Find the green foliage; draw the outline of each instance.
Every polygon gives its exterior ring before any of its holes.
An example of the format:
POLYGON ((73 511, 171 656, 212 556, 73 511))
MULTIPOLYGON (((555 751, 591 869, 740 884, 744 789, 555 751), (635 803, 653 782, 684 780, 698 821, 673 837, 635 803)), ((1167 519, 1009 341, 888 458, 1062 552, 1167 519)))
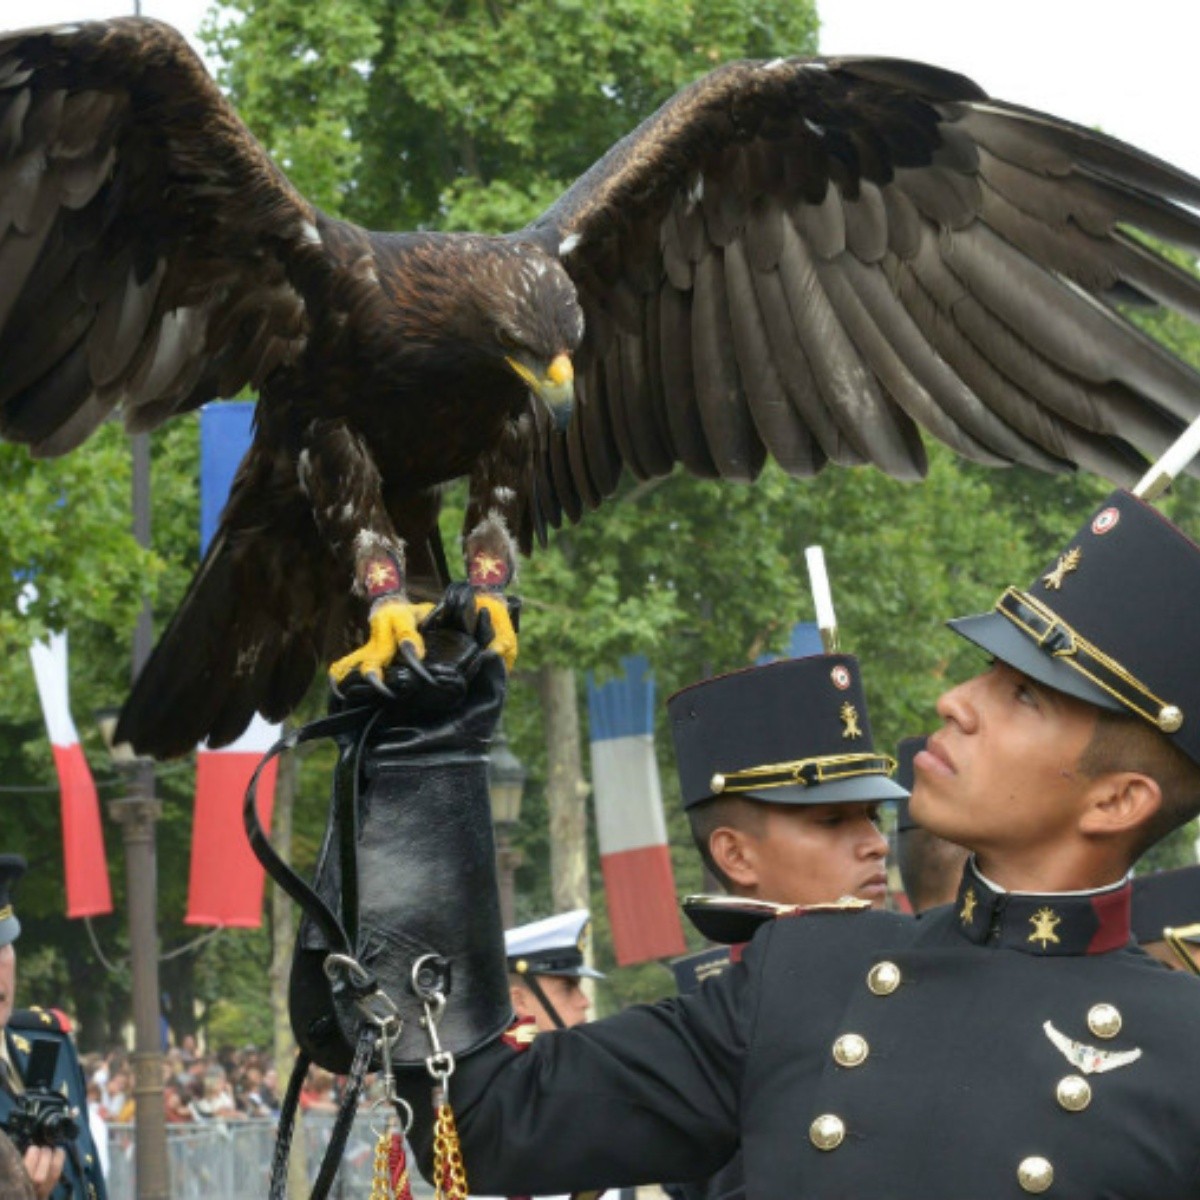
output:
POLYGON ((610 146, 685 83, 731 57, 812 52, 817 22, 812 5, 769 0, 709 0, 673 6, 650 0, 515 4, 494 0, 345 0, 315 7, 298 0, 233 0, 208 27, 208 43, 227 65, 222 76, 243 116, 303 192, 324 208, 376 228, 511 228, 523 225, 610 146), (494 187, 500 198, 491 202, 477 195, 494 187))

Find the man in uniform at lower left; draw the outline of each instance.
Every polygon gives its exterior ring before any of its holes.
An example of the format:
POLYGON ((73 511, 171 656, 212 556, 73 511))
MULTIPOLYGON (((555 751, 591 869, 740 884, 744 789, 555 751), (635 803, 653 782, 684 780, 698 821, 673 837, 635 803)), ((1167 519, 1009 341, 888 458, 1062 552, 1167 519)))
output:
MULTIPOLYGON (((13 1010, 16 976, 15 940, 22 931, 12 905, 12 889, 26 871, 26 861, 18 855, 0 855, 0 1032, 0 1124, 16 1142, 38 1200, 106 1200, 107 1194, 87 1122, 86 1085, 70 1032, 61 1017, 45 1009, 13 1010), (36 1081, 32 1069, 35 1062, 50 1061, 46 1080, 50 1091, 67 1099, 65 1111, 53 1106, 42 1111, 61 1112, 77 1123, 78 1133, 61 1145, 24 1144, 18 1129, 21 1113, 30 1114, 36 1081)), ((62 1125, 55 1117, 50 1124, 62 1125)))

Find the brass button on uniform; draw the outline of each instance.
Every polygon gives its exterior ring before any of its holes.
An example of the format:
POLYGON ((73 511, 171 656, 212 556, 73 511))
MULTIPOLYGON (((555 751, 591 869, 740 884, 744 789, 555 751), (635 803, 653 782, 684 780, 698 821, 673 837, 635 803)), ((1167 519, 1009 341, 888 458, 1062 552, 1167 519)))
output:
POLYGON ((900 969, 894 962, 885 961, 877 964, 871 968, 867 978, 868 987, 874 995, 884 996, 892 994, 900 985, 902 978, 900 969))
POLYGON ((869 1052, 869 1046, 865 1039, 859 1035, 850 1033, 840 1036, 833 1045, 833 1057, 840 1066, 851 1068, 860 1065, 867 1059, 869 1052))
POLYGON ((1103 1038, 1112 1038, 1118 1034, 1122 1026, 1122 1018, 1118 1010, 1112 1004, 1103 1003, 1093 1006, 1089 1011, 1087 1017, 1088 1027, 1095 1036, 1103 1038))
POLYGON ((810 1140, 817 1149, 824 1151, 832 1151, 842 1144, 845 1136, 845 1124, 840 1118, 833 1114, 824 1114, 815 1118, 810 1127, 809 1134, 810 1140))
POLYGON ((1080 1112, 1087 1108, 1092 1098, 1092 1092, 1089 1084, 1083 1077, 1076 1075, 1069 1075, 1060 1080, 1056 1089, 1056 1099, 1060 1106, 1068 1112, 1080 1112))
POLYGON ((1039 1156, 1032 1156, 1023 1160, 1018 1166, 1018 1182, 1023 1190, 1032 1194, 1044 1193, 1051 1187, 1054 1177, 1053 1167, 1047 1159, 1039 1156))

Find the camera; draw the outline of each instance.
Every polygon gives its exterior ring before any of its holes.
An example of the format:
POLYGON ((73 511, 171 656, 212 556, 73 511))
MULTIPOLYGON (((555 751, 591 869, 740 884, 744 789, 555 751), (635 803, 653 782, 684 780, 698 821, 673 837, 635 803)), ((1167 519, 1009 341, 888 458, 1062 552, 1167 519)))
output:
POLYGON ((63 1094, 55 1090, 52 1085, 60 1047, 55 1042, 39 1041, 34 1044, 26 1070, 25 1091, 14 1098, 12 1106, 3 1127, 21 1153, 30 1146, 62 1147, 74 1142, 80 1134, 81 1128, 78 1112, 63 1094))

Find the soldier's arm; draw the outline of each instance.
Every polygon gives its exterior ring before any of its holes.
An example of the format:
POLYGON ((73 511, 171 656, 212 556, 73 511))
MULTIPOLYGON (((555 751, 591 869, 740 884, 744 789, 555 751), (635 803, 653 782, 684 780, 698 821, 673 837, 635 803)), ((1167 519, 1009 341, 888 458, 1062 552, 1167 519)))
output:
MULTIPOLYGON (((706 1175, 723 1165, 736 1150, 742 1076, 753 1033, 757 973, 764 947, 757 945, 744 962, 690 996, 634 1008, 593 1024, 543 1035, 522 1051, 500 1041, 461 1060, 450 1082, 450 1094, 462 1140, 468 1183, 473 1193, 507 1195, 576 1191, 706 1175)), ((403 1087, 418 1117, 413 1139, 427 1174, 432 1157, 428 1081, 407 1071, 403 1087)))

